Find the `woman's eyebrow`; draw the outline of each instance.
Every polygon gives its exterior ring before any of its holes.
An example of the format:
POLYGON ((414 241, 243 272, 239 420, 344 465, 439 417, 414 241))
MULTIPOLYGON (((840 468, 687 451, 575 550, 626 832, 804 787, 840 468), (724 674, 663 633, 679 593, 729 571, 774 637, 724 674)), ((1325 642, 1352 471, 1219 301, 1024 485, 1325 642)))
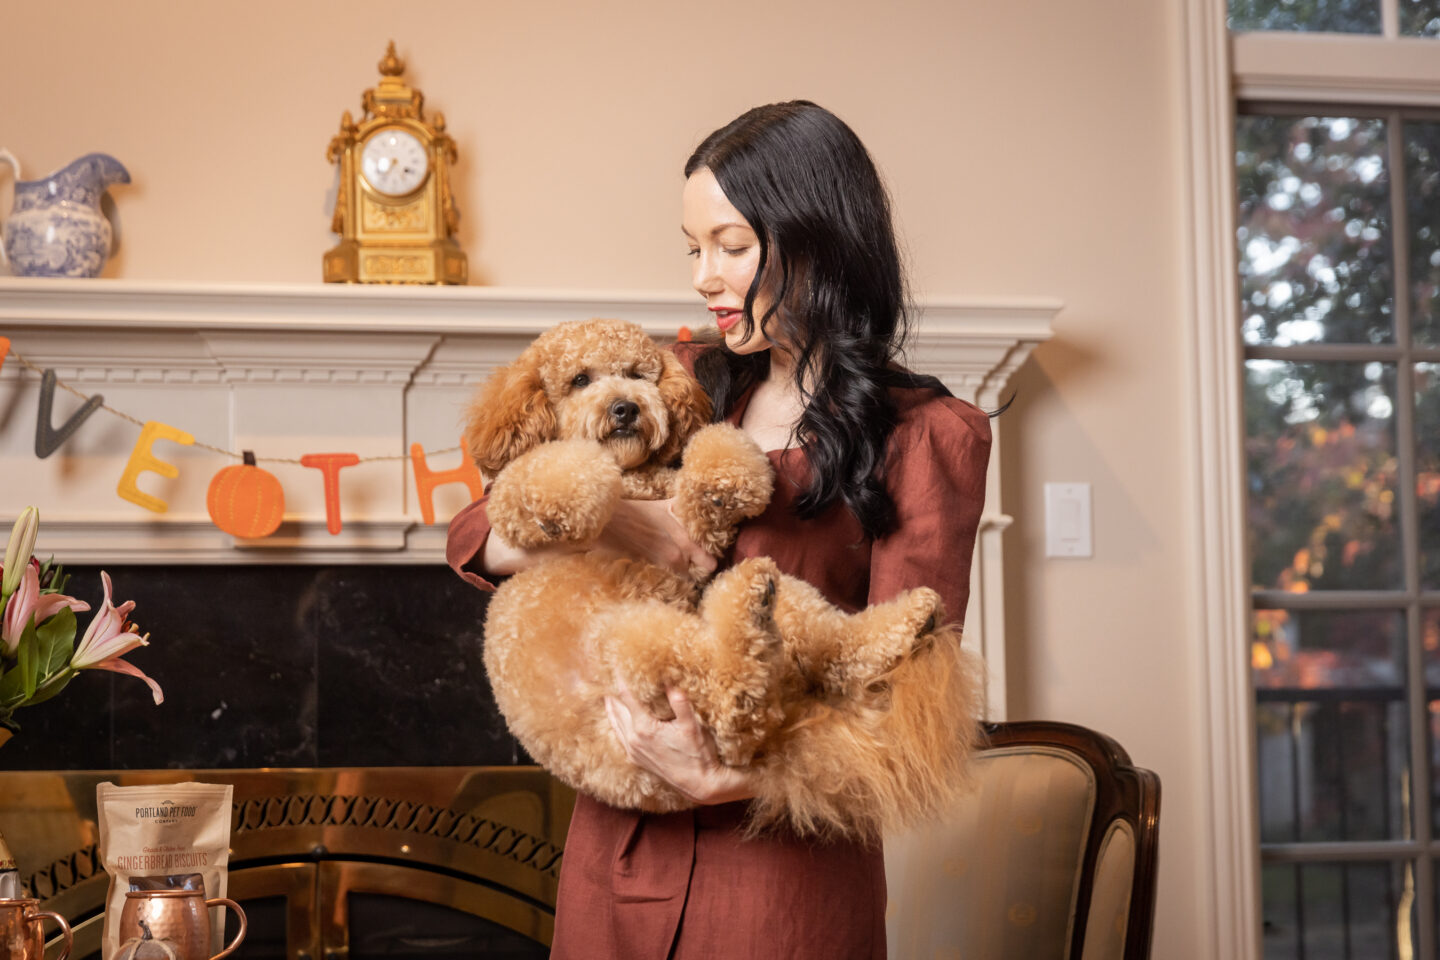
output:
MULTIPOLYGON (((717 225, 708 232, 708 235, 712 237, 716 236, 728 229, 734 228, 738 228, 747 230, 751 229, 748 224, 741 222, 728 222, 717 225)), ((682 225, 681 230, 684 235, 690 239, 694 239, 693 235, 682 225)))

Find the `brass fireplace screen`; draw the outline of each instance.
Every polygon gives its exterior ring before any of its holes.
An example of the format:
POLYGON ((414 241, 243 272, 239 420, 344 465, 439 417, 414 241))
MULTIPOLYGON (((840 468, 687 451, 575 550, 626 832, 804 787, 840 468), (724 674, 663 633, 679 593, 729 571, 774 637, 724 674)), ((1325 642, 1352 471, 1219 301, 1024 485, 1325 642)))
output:
POLYGON ((106 779, 123 785, 196 781, 234 784, 228 895, 246 907, 252 930, 238 957, 284 956, 296 960, 369 956, 544 957, 553 932, 553 909, 563 840, 573 806, 574 793, 532 767, 429 767, 405 768, 37 772, 0 772, 0 827, 13 850, 30 893, 70 920, 75 930, 74 958, 98 953, 108 878, 98 857, 95 786, 106 779))

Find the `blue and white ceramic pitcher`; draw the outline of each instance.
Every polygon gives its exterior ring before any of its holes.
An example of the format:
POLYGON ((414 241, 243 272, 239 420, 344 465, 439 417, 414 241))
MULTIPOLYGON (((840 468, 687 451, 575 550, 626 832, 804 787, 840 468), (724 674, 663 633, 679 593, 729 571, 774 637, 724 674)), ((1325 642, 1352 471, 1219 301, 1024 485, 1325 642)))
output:
POLYGON ((100 275, 111 248, 112 228, 100 209, 100 201, 109 185, 131 182, 127 169, 116 159, 104 153, 89 153, 42 179, 24 182, 18 161, 6 150, 0 149, 0 161, 11 165, 15 179, 13 209, 3 224, 3 253, 14 275, 36 277, 94 277, 100 275))

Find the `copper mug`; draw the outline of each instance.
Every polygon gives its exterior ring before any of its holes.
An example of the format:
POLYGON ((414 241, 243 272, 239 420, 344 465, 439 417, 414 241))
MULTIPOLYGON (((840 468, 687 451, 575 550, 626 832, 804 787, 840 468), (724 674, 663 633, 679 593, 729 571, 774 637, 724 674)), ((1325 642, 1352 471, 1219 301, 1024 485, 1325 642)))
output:
POLYGON ((229 955, 243 942, 247 929, 246 913, 235 901, 227 898, 205 899, 201 890, 164 889, 127 892, 118 927, 119 949, 116 960, 218 960, 229 955), (235 913, 239 922, 238 934, 221 952, 211 957, 209 907, 223 905, 235 913))
POLYGON ((45 960, 45 940, 43 930, 43 920, 48 917, 58 923, 65 942, 64 949, 56 960, 67 960, 73 944, 71 928, 62 915, 53 912, 39 910, 39 900, 28 898, 16 899, 0 899, 0 960, 45 960))

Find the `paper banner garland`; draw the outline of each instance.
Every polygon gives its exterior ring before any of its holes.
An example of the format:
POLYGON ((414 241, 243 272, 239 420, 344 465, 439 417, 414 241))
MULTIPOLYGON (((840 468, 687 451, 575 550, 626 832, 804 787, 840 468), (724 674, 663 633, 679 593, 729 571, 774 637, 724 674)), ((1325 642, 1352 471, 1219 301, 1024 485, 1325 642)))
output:
POLYGON ((214 475, 207 490, 207 511, 218 529, 240 538, 263 538, 273 533, 280 526, 284 510, 284 494, 278 479, 272 474, 257 466, 254 452, 247 450, 243 453, 244 463, 223 468, 214 475))
MULTIPOLYGON (((144 421, 105 405, 103 395, 86 395, 60 380, 53 369, 43 369, 13 350, 11 339, 0 335, 0 371, 10 359, 40 376, 34 449, 37 457, 45 460, 67 443, 98 409, 142 426, 115 491, 121 498, 158 514, 169 510, 166 500, 138 489, 140 474, 151 471, 173 481, 180 476, 180 467, 157 456, 152 448, 159 439, 197 447, 225 457, 243 456, 243 463, 221 468, 210 479, 205 502, 211 521, 222 531, 240 539, 258 539, 272 535, 283 521, 285 502, 284 489, 275 475, 260 467, 253 450, 240 453, 197 441, 190 433, 155 420, 144 421), (57 429, 53 421, 56 388, 73 394, 84 402, 57 429)), ((339 471, 346 467, 374 461, 410 460, 423 524, 435 524, 434 488, 451 483, 464 483, 473 501, 484 495, 484 480, 462 445, 430 452, 434 455, 461 451, 461 464, 445 470, 431 469, 421 443, 411 443, 408 455, 359 457, 356 453, 305 454, 298 460, 283 458, 259 458, 269 462, 297 464, 320 471, 323 477, 327 532, 336 536, 342 531, 339 471)), ((679 339, 689 339, 690 332, 682 327, 679 339)))
POLYGON ((321 470, 324 477, 324 495, 326 507, 327 530, 332 535, 338 535, 342 528, 339 501, 339 471, 345 467, 356 465, 361 461, 355 453, 329 453, 303 455, 300 462, 303 466, 321 470))
POLYGON ((103 396, 98 394, 89 397, 81 408, 77 411, 57 430, 52 427, 52 411, 57 378, 53 370, 47 369, 42 373, 35 440, 35 453, 38 458, 45 459, 69 439, 90 416, 104 404, 103 396))

